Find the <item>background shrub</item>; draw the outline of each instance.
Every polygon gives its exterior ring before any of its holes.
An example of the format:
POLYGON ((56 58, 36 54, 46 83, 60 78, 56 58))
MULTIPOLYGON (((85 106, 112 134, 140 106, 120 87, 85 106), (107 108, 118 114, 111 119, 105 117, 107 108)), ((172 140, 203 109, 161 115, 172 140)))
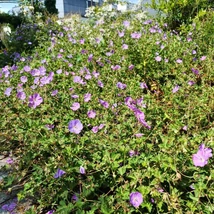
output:
POLYGON ((182 24, 187 24, 192 23, 192 20, 199 15, 199 16, 203 16, 209 8, 213 8, 214 6, 213 1, 201 0, 197 1, 193 0, 176 0, 178 1, 170 0, 167 1, 163 0, 152 0, 152 2, 150 5, 150 7, 158 11, 163 15, 164 15, 166 22, 167 22, 170 29, 177 29, 177 31, 182 24))

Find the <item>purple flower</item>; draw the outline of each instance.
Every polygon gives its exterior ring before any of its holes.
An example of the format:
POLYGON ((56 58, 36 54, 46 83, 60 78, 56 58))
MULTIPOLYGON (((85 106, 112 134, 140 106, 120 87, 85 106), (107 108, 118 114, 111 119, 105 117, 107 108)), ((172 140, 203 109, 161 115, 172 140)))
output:
POLYGON ((88 58, 88 62, 91 62, 93 58, 93 54, 90 54, 88 58))
POLYGON ((85 40, 86 39, 80 39, 80 44, 84 44, 85 40))
POLYGON ((40 76, 40 71, 38 69, 34 69, 30 72, 32 76, 40 76))
POLYGON ((62 73, 62 69, 58 69, 56 72, 57 74, 61 74, 62 73))
POLYGON ((79 134, 82 130, 83 128, 83 126, 80 120, 78 119, 74 119, 76 120, 71 120, 69 123, 68 128, 71 133, 79 134))
POLYGON ((86 74, 84 78, 87 80, 91 79, 92 77, 90 73, 88 74, 86 74))
POLYGON ((55 90, 51 92, 51 96, 54 96, 58 94, 58 90, 55 90))
POLYGON ((116 85, 118 88, 123 90, 124 89, 127 87, 126 84, 124 84, 120 82, 119 81, 116 85))
POLYGON ((73 80, 75 84, 76 83, 81 83, 82 80, 80 76, 74 76, 73 80))
POLYGON ((189 186, 193 191, 195 189, 194 184, 194 183, 189 186))
POLYGON ((140 154, 139 153, 138 151, 130 150, 129 152, 129 156, 132 157, 140 154))
POLYGON ((9 97, 11 95, 12 89, 11 87, 8 87, 4 92, 5 95, 9 97))
POLYGON ((118 70, 122 67, 119 65, 117 65, 113 66, 112 64, 111 68, 114 70, 118 70))
POLYGON ((6 160, 7 164, 11 164, 10 165, 14 163, 14 160, 11 158, 9 158, 6 160))
POLYGON ((88 117, 91 118, 95 118, 96 114, 97 113, 93 110, 89 110, 87 113, 88 117))
POLYGON ((78 110, 80 108, 80 104, 78 102, 74 102, 70 108, 74 111, 78 110))
POLYGON ((25 100, 26 99, 26 95, 24 91, 21 91, 17 93, 17 98, 21 100, 25 100))
POLYGON ((186 124, 182 129, 185 131, 187 131, 188 127, 186 124))
POLYGON ((102 88, 104 87, 104 85, 99 79, 98 81, 98 86, 102 88))
POLYGON ((124 31, 120 32, 118 30, 118 35, 119 37, 123 37, 124 35, 124 31))
POLYGON ((155 59, 158 63, 159 62, 162 60, 161 56, 156 56, 155 59))
POLYGON ((41 66, 41 68, 40 66, 38 70, 40 71, 40 75, 43 76, 46 74, 46 68, 43 66, 41 66))
POLYGON ((130 150, 129 152, 129 156, 132 157, 135 155, 135 151, 134 150, 130 150))
POLYGON ((85 168, 81 166, 80 167, 80 173, 82 174, 86 174, 85 168))
POLYGON ((179 90, 180 86, 177 85, 173 88, 172 93, 175 93, 179 90))
POLYGON ((77 195, 74 194, 71 199, 73 200, 71 201, 77 201, 78 199, 77 195))
POLYGON ((91 129, 93 133, 97 133, 99 129, 99 127, 97 126, 95 126, 91 129))
POLYGON ((204 61, 206 58, 206 56, 203 56, 199 59, 202 61, 204 61))
POLYGON ((197 69, 191 68, 192 72, 196 75, 199 75, 199 71, 197 69))
POLYGON ((22 83, 26 83, 28 79, 27 78, 26 76, 22 76, 20 79, 22 83))
POLYGON ((143 89, 148 89, 148 87, 146 83, 144 82, 142 83, 140 83, 140 87, 143 89))
POLYGON ((138 138, 139 138, 143 136, 143 134, 142 133, 138 133, 134 135, 138 138))
POLYGON ((126 20, 123 22, 123 24, 127 29, 130 25, 130 22, 126 20))
POLYGON ((192 53, 194 55, 197 53, 196 50, 193 50, 192 53))
POLYGON ((135 33, 131 33, 131 38, 135 39, 139 39, 141 37, 141 33, 137 32, 133 32, 135 33))
POLYGON ((55 210, 51 210, 46 213, 47 214, 52 214, 56 211, 55 210))
POLYGON ((31 68, 29 66, 25 66, 24 69, 25 72, 27 72, 31 71, 31 68))
POLYGON ((208 148, 207 147, 206 149, 204 144, 201 144, 199 147, 199 149, 197 153, 195 154, 193 154, 192 159, 195 166, 204 167, 208 162, 209 158, 213 157, 212 156, 212 149, 208 148))
POLYGON ((122 49, 126 50, 127 48, 128 50, 128 45, 127 44, 123 44, 122 47, 122 49))
POLYGON ((100 124, 98 128, 100 130, 106 125, 104 124, 100 124))
POLYGON ((91 94, 90 93, 86 93, 84 96, 84 102, 89 102, 91 99, 91 94))
POLYGON ((70 96, 74 99, 76 99, 80 96, 75 94, 70 96))
POLYGON ((109 107, 109 103, 103 100, 99 99, 99 102, 103 107, 108 108, 109 107))
POLYGON ((48 130, 52 130, 55 126, 52 124, 46 124, 45 126, 48 130))
POLYGON ((66 173, 66 172, 58 168, 56 173, 54 175, 55 180, 56 179, 61 177, 62 175, 66 173))
POLYGON ((141 193, 137 192, 134 192, 130 194, 130 201, 131 205, 135 207, 136 208, 138 208, 141 204, 143 202, 143 198, 141 193))
POLYGON ((32 95, 29 97, 29 107, 35 108, 34 109, 38 106, 43 102, 43 98, 38 94, 37 93, 32 95))
POLYGON ((182 61, 181 59, 177 59, 176 61, 179 65, 180 63, 181 65, 182 61))
POLYGON ((188 80, 188 85, 190 85, 191 86, 195 84, 195 82, 190 80, 189 82, 188 80))
POLYGON ((145 120, 145 116, 143 112, 136 108, 134 109, 134 113, 136 117, 141 124, 148 129, 151 129, 151 125, 150 127, 145 120))
POLYGON ((12 212, 16 207, 18 205, 14 202, 9 203, 11 204, 6 204, 1 207, 3 211, 4 210, 10 212, 11 214, 15 214, 16 213, 12 212))
POLYGON ((134 66, 135 65, 131 65, 127 68, 129 68, 129 70, 133 70, 134 66))
POLYGON ((99 72, 93 71, 92 73, 95 78, 98 78, 99 74, 100 76, 99 72))

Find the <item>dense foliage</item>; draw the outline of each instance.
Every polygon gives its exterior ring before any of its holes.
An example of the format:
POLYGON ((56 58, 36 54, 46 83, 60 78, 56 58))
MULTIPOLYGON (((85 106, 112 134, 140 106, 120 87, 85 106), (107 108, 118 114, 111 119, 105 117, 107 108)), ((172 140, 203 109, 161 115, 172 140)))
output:
POLYGON ((171 29, 177 29, 183 24, 187 24, 192 23, 195 17, 201 17, 205 15, 208 9, 213 8, 214 8, 214 2, 209 0, 175 0, 177 1, 171 0, 166 1, 164 0, 151 0, 151 4, 150 5, 153 9, 157 10, 163 14, 161 15, 164 15, 167 22, 171 29))
POLYGON ((128 20, 118 17, 112 21, 99 19, 94 26, 87 23, 77 22, 75 26, 59 25, 50 21, 44 24, 43 29, 35 35, 39 44, 30 55, 20 54, 16 65, 3 67, 0 72, 0 133, 7 139, 7 143, 14 147, 14 153, 19 161, 11 160, 10 165, 19 167, 17 171, 5 180, 4 187, 10 187, 14 183, 24 186, 24 190, 17 195, 19 200, 32 195, 35 199, 35 205, 28 213, 52 213, 54 209, 56 213, 207 213, 212 213, 214 200, 214 174, 212 152, 213 146, 214 95, 213 50, 209 45, 206 54, 200 43, 196 26, 192 26, 189 32, 182 35, 167 30, 167 24, 162 26, 154 20, 140 20, 134 17, 128 20))
POLYGON ((56 0, 45 0, 45 2, 44 3, 47 10, 50 14, 58 14, 58 9, 56 7, 56 0))

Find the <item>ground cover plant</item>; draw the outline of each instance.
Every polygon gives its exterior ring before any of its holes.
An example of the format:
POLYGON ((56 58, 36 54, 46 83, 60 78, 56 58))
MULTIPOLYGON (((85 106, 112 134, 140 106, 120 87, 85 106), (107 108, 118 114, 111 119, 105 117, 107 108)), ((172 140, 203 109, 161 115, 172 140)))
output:
MULTIPOLYGON (((3 67, 0 72, 1 85, 0 90, 1 106, 0 125, 1 135, 8 139, 7 144, 16 148, 13 153, 18 157, 18 161, 11 159, 7 162, 18 170, 4 181, 4 187, 12 189, 14 183, 24 188, 18 195, 18 200, 31 196, 35 198, 35 204, 28 213, 173 213, 210 213, 214 211, 213 204, 214 188, 213 175, 214 177, 212 150, 214 145, 213 140, 213 96, 214 92, 213 87, 214 76, 213 69, 213 51, 210 47, 204 56, 203 47, 194 41, 197 34, 195 27, 184 36, 167 30, 167 24, 161 25, 154 20, 140 20, 136 18, 124 19, 118 17, 114 19, 99 20, 94 24, 76 22, 76 26, 58 25, 49 21, 44 24, 45 33, 38 35, 39 44, 31 56, 22 54, 16 65, 3 67)), ((17 205, 11 204, 3 208, 8 209, 17 205)))

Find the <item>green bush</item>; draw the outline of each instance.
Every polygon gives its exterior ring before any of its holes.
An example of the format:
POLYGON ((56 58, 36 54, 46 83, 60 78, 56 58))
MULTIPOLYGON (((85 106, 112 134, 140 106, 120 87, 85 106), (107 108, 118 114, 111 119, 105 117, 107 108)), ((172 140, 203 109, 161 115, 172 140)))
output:
POLYGON ((54 210, 58 213, 198 213, 213 213, 214 176, 213 159, 209 148, 213 148, 213 93, 213 50, 209 50, 205 56, 202 48, 192 38, 181 36, 163 30, 155 20, 147 20, 142 23, 138 19, 127 20, 119 18, 112 22, 98 20, 94 26, 84 23, 76 23, 75 26, 55 25, 53 29, 49 30, 50 23, 43 26, 45 30, 37 38, 39 44, 31 55, 23 56, 16 66, 6 66, 1 70, 0 105, 0 131, 17 149, 13 151, 18 157, 18 170, 4 181, 3 186, 9 188, 14 183, 24 186, 24 190, 17 195, 19 200, 32 195, 37 203, 31 208, 31 213, 45 213, 49 210, 54 210))
POLYGON ((205 13, 209 8, 214 7, 213 1, 201 0, 167 0, 169 1, 161 0, 152 0, 150 7, 158 11, 163 15, 164 15, 166 22, 167 22, 170 29, 177 29, 177 31, 182 24, 187 24, 191 23, 194 18, 200 14, 205 13))
POLYGON ((19 26, 22 22, 22 18, 20 16, 7 14, 8 13, 0 13, 0 24, 8 24, 12 25, 14 29, 19 26))

